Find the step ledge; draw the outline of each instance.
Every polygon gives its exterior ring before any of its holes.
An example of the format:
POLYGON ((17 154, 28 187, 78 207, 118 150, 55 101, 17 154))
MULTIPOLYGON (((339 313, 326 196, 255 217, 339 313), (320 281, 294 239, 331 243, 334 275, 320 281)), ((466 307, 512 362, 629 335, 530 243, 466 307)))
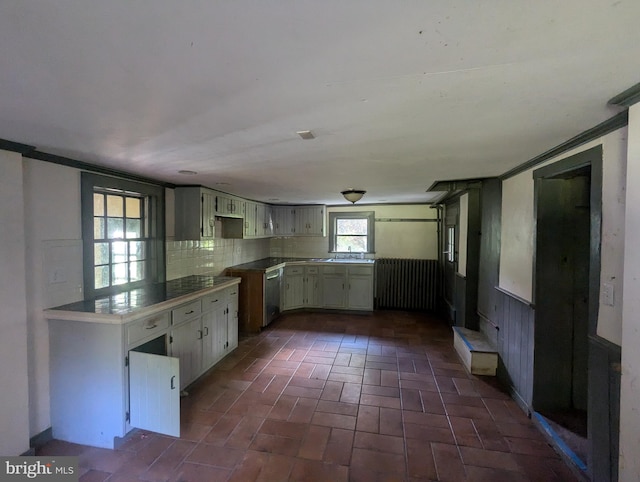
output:
POLYGON ((489 342, 482 332, 461 327, 453 326, 453 331, 457 333, 471 352, 480 353, 498 353, 497 349, 489 342))
POLYGON ((454 347, 465 367, 471 374, 476 375, 495 376, 497 371, 498 357, 497 350, 488 341, 481 332, 475 331, 460 327, 452 327, 454 332, 454 347))

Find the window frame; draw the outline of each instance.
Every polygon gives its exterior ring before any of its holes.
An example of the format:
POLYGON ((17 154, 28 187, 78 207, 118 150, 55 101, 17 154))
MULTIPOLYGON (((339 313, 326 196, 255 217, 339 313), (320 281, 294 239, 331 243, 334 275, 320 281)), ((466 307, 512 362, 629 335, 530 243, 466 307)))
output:
MULTIPOLYGON (((343 251, 337 251, 337 223, 339 219, 367 219, 367 249, 362 253, 367 254, 375 254, 375 211, 369 211, 347 212, 341 212, 329 212, 329 253, 347 253, 343 251)), ((354 252, 360 254, 362 252, 359 251, 354 252)))
MULTIPOLYGON (((81 172, 81 222, 83 245, 83 265, 84 299, 93 299, 100 296, 106 296, 137 288, 147 284, 165 281, 165 192, 163 187, 136 181, 85 172, 81 172), (114 285, 103 288, 95 289, 95 269, 94 244, 101 241, 94 238, 94 193, 98 192, 107 193, 111 188, 115 195, 126 196, 127 192, 139 194, 142 199, 142 207, 144 214, 147 234, 145 244, 146 249, 144 275, 143 279, 137 281, 114 285)), ((125 235, 122 241, 129 242, 125 235)), ((109 265, 114 264, 110 258, 109 265)))

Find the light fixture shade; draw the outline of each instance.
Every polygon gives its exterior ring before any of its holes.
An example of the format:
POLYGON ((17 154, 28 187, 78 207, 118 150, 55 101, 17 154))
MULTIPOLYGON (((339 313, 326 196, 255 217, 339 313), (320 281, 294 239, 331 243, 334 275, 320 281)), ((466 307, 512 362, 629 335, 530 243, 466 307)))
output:
POLYGON ((367 191, 361 190, 347 189, 349 190, 342 191, 341 193, 345 198, 347 200, 353 203, 354 203, 360 200, 366 192, 367 191))

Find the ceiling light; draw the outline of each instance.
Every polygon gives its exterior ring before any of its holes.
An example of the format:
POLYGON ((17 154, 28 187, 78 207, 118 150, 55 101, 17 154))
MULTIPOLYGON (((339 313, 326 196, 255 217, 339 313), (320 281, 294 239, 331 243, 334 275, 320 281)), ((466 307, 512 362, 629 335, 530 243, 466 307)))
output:
POLYGON ((315 137, 311 131, 309 130, 304 130, 302 131, 297 131, 297 133, 302 139, 307 140, 314 139, 315 137))
POLYGON ((367 191, 361 190, 355 190, 352 188, 350 188, 346 190, 341 192, 341 193, 345 198, 347 200, 353 203, 354 203, 360 200, 366 192, 367 191))
POLYGON ((190 176, 199 174, 195 171, 189 170, 179 170, 178 173, 182 175, 188 175, 190 176))

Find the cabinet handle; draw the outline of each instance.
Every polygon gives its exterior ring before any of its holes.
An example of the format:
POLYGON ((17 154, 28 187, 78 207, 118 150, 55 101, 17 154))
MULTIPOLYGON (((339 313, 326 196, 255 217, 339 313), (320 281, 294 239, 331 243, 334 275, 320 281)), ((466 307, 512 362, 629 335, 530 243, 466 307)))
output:
POLYGON ((186 315, 194 313, 194 310, 190 310, 190 311, 183 313, 186 315))
POLYGON ((216 300, 212 300, 211 303, 215 303, 218 302, 218 299, 214 299, 216 300))
POLYGON ((206 326, 204 327, 205 331, 204 336, 208 336, 209 332, 208 326, 207 328, 206 326))
POLYGON ((150 326, 147 326, 144 328, 148 330, 153 329, 157 327, 157 323, 154 322, 154 324, 150 326))
POLYGON ((198 330, 197 333, 198 331, 198 337, 197 339, 199 340, 203 338, 203 334, 202 330, 198 330))
POLYGON ((175 386, 174 382, 175 378, 175 375, 171 377, 171 390, 175 390, 175 386))

